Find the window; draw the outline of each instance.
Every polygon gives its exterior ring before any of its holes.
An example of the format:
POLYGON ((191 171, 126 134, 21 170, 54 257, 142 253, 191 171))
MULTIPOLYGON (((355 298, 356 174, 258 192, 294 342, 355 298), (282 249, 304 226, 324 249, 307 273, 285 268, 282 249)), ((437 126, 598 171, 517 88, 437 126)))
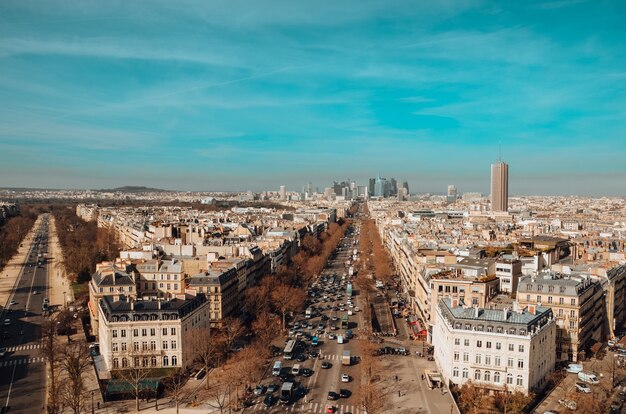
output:
POLYGON ((144 328, 140 331, 142 332, 142 336, 147 336, 147 330, 148 329, 144 328))
POLYGON ((113 342, 112 345, 112 352, 118 352, 118 344, 117 342, 113 342))
POLYGON ((458 346, 460 345, 460 338, 455 338, 454 343, 457 347, 458 346))
POLYGON ((487 332, 493 332, 493 326, 487 326, 487 332))
POLYGON ((501 344, 500 342, 496 342, 496 350, 500 350, 501 348, 501 344))
POLYGON ((459 375, 459 371, 458 367, 454 367, 453 370, 453 377, 458 377, 459 375))
POLYGON ((490 349, 492 347, 492 343, 489 341, 487 341, 486 344, 486 348, 490 349))
POLYGON ((514 351, 514 344, 508 344, 508 350, 510 351, 514 351))
POLYGON ((151 359, 151 366, 153 366, 153 367, 157 365, 157 360, 156 356, 152 356, 151 359))
POLYGON ((521 352, 524 352, 524 345, 519 345, 518 349, 520 353, 521 352))
POLYGON ((485 364, 487 365, 491 365, 491 355, 486 355, 485 358, 485 364))
POLYGON ((127 351, 127 344, 126 342, 122 342, 121 345, 121 351, 123 352, 127 351))
POLYGON ((523 377, 520 375, 518 375, 517 378, 516 385, 519 386, 523 386, 523 377))
POLYGON ((162 335, 167 335, 167 328, 162 328, 162 335))
POLYGON ((171 359, 172 364, 173 366, 177 365, 177 356, 175 355, 173 355, 171 359))
POLYGON ((530 296, 528 293, 526 296, 526 301, 530 302, 531 298, 530 300, 530 296))
POLYGON ((514 366, 514 362, 513 358, 508 358, 507 362, 507 366, 511 368, 514 366))
POLYGON ((155 342, 154 340, 150 342, 150 350, 156 350, 156 340, 155 342))
POLYGON ((465 362, 469 362, 469 353, 465 352, 463 355, 463 361, 465 362))
POLYGON ((513 375, 509 373, 508 375, 507 373, 507 384, 512 385, 513 383, 513 375))
POLYGON ((151 336, 155 336, 156 332, 156 329, 155 328, 151 328, 150 330, 150 334, 151 336))
POLYGON ((173 340, 171 342, 171 348, 172 350, 176 349, 176 342, 177 341, 173 340))
POLYGON ((491 376, 490 371, 485 371, 484 374, 484 381, 488 381, 487 382, 491 381, 491 376))
POLYGON ((165 350, 169 349, 168 348, 168 341, 164 340, 162 343, 162 348, 165 350))
POLYGON ((123 329, 119 332, 121 333, 121 337, 126 337, 126 331, 127 330, 123 329))
POLYGON ((469 377, 469 373, 468 368, 463 368, 462 373, 462 378, 463 378, 467 379, 469 377))
POLYGON ((134 367, 139 367, 140 365, 140 359, 139 357, 135 357, 133 363, 134 361, 134 367))
POLYGON ((481 354, 476 354, 475 357, 475 363, 477 364, 481 364, 482 362, 482 358, 481 354))
POLYGON ((142 350, 144 351, 148 350, 148 345, 147 341, 142 341, 142 350))
POLYGON ((494 381, 495 383, 499 383, 500 381, 500 374, 499 372, 495 372, 494 375, 494 381))
POLYGON ((518 365, 517 365, 520 369, 524 368, 524 360, 520 359, 518 361, 518 365))
POLYGON ((570 317, 573 318, 575 317, 575 310, 571 310, 570 313, 570 317))
POLYGON ((536 303, 537 301, 537 303, 541 303, 542 298, 541 295, 537 295, 536 303))
POLYGON ((176 335, 176 328, 172 327, 170 330, 170 334, 172 335, 176 335))
POLYGON ((456 352, 455 350, 454 355, 454 361, 459 361, 459 352, 456 352))
POLYGON ((470 344, 470 343, 469 339, 464 339, 464 346, 469 346, 470 344))
POLYGON ((571 300, 571 305, 574 306, 576 305, 576 300, 577 299, 573 298, 571 300))
POLYGON ((133 350, 135 351, 139 351, 139 342, 134 342, 133 345, 133 350))
POLYGON ((138 335, 139 337, 139 330, 137 329, 133 329, 133 336, 137 337, 138 335))
POLYGON ((118 336, 118 332, 117 330, 113 330, 112 332, 112 336, 113 338, 117 338, 118 336))
POLYGON ((477 380, 481 380, 481 372, 480 370, 476 370, 475 372, 474 379, 477 380))
POLYGON ((115 368, 119 368, 119 360, 118 358, 114 358, 113 361, 113 367, 115 368))
POLYGON ((503 333, 503 328, 501 327, 497 327, 496 330, 497 333, 503 333))
POLYGON ((500 366, 501 364, 501 357, 499 356, 495 356, 494 358, 494 362, 495 366, 500 366))
POLYGON ((169 361, 168 356, 164 356, 163 359, 163 366, 169 366, 169 361))
POLYGON ((482 342, 481 340, 477 340, 476 342, 476 346, 479 348, 483 347, 482 346, 482 342))
POLYGON ((559 304, 562 305, 564 304, 564 298, 560 297, 559 300, 559 304))

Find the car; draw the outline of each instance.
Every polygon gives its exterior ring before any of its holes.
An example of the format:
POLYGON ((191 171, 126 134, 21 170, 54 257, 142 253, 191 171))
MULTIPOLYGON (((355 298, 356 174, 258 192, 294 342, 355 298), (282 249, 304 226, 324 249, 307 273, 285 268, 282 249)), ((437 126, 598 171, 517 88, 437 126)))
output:
POLYGON ((577 364, 571 363, 571 365, 570 363, 566 369, 566 372, 571 373, 576 373, 576 374, 582 371, 583 370, 583 366, 581 364, 577 364))
POLYGON ((336 316, 334 316, 331 318, 333 322, 334 320, 335 322, 339 320, 340 319, 336 316))
POLYGON ((567 409, 572 410, 572 411, 577 409, 577 404, 575 401, 564 399, 559 399, 558 402, 561 405, 565 406, 567 409))
POLYGON ((276 401, 276 397, 270 394, 269 394, 267 395, 266 395, 263 401, 263 404, 267 407, 271 407, 276 401))
POLYGON ((335 335, 331 333, 328 334, 328 339, 332 340, 335 339, 335 335))
POLYGON ((339 394, 340 398, 349 398, 351 395, 351 391, 346 389, 340 389, 340 390, 339 394))
POLYGON ((12 305, 16 305, 18 303, 16 301, 12 300, 9 305, 12 306, 12 305))
POLYGON ((303 368, 301 372, 301 375, 304 377, 308 377, 312 376, 313 372, 311 369, 307 368, 303 368))
POLYGON ((323 361, 321 364, 321 368, 324 369, 329 369, 333 366, 332 365, 331 363, 327 361, 323 361))
POLYGON ((587 384, 581 382, 577 382, 575 383, 576 391, 584 393, 591 393, 591 389, 590 388, 587 384))
POLYGON ((359 312, 360 310, 360 309, 357 305, 354 309, 355 312, 359 312))
POLYGON ((347 374, 343 373, 341 376, 341 382, 346 383, 350 382, 350 376, 347 374))
POLYGON ((328 400, 337 400, 339 398, 339 394, 333 391, 329 391, 327 397, 328 400))
POLYGON ((327 404, 325 408, 325 413, 334 413, 335 411, 335 407, 331 404, 327 404))
POLYGON ((282 372, 279 377, 283 382, 290 382, 293 378, 293 376, 291 374, 282 372))
POLYGON ((278 384, 273 383, 267 386, 267 392, 272 393, 278 390, 278 384))
POLYGON ((34 290, 32 294, 34 295, 38 295, 39 293, 39 291, 35 290, 35 292, 34 290))
POLYGON ((257 385, 254 389, 253 393, 258 396, 264 394, 266 390, 266 387, 263 385, 257 385))
POLYGON ((7 349, 5 347, 1 347, 3 348, 0 348, 0 357, 2 357, 6 356, 7 352, 7 349))
POLYGON ((8 326, 11 325, 11 320, 7 318, 7 319, 4 320, 4 326, 8 326))
POLYGON ((337 330, 340 328, 336 325, 332 325, 334 326, 331 326, 331 330, 337 330))
POLYGON ((298 354, 295 358, 296 361, 298 362, 302 362, 306 361, 307 358, 306 357, 304 354, 298 354))

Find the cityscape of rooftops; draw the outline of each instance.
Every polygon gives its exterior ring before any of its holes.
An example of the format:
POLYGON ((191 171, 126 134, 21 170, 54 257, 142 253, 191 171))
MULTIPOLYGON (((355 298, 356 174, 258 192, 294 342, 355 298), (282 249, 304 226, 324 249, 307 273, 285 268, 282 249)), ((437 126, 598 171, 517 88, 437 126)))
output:
POLYGON ((555 0, 508 2, 491 0, 201 1, 195 0, 135 2, 4 0, 0 10, 0 412, 61 414, 130 412, 178 414, 275 413, 400 414, 626 413, 626 3, 615 0, 555 0))

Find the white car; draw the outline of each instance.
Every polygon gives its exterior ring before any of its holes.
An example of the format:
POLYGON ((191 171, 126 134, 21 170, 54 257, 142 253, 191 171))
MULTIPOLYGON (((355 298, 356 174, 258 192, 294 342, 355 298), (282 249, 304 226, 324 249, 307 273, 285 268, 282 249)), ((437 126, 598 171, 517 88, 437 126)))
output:
POLYGON ((355 312, 359 312, 360 310, 360 308, 359 307, 355 307, 354 310, 355 312))
POLYGON ((347 383, 351 380, 350 379, 349 375, 344 373, 344 374, 341 375, 341 382, 343 383, 347 383))
POLYGON ((331 333, 328 334, 328 339, 333 340, 335 339, 335 335, 331 333))

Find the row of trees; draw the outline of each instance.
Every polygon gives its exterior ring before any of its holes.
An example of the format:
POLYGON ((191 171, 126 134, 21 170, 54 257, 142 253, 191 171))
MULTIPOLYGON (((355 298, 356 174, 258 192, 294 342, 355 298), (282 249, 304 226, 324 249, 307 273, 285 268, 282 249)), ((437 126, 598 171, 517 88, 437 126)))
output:
POLYGON ((521 414, 525 412, 527 406, 532 402, 534 397, 532 393, 526 394, 517 391, 513 392, 509 392, 506 388, 501 392, 491 395, 482 388, 478 387, 470 380, 458 389, 458 399, 459 407, 463 413, 468 414, 496 413, 513 414, 521 414))
POLYGON ((64 254, 63 265, 72 283, 88 282, 96 264, 102 261, 115 259, 121 248, 114 229, 98 228, 95 221, 85 222, 75 214, 75 209, 71 207, 56 207, 52 210, 55 220, 57 234, 64 254))
POLYGON ((30 206, 20 206, 20 213, 16 216, 8 218, 0 227, 0 270, 3 269, 10 259, 14 256, 23 240, 31 229, 37 218, 38 210, 30 206))
MULTIPOLYGON (((360 250, 363 258, 362 263, 363 269, 374 274, 377 279, 384 281, 389 280, 393 274, 393 269, 391 259, 388 252, 385 249, 377 229, 375 220, 368 218, 362 221, 359 240, 360 250)), ((367 206, 364 204, 364 212, 367 213, 367 206)))

